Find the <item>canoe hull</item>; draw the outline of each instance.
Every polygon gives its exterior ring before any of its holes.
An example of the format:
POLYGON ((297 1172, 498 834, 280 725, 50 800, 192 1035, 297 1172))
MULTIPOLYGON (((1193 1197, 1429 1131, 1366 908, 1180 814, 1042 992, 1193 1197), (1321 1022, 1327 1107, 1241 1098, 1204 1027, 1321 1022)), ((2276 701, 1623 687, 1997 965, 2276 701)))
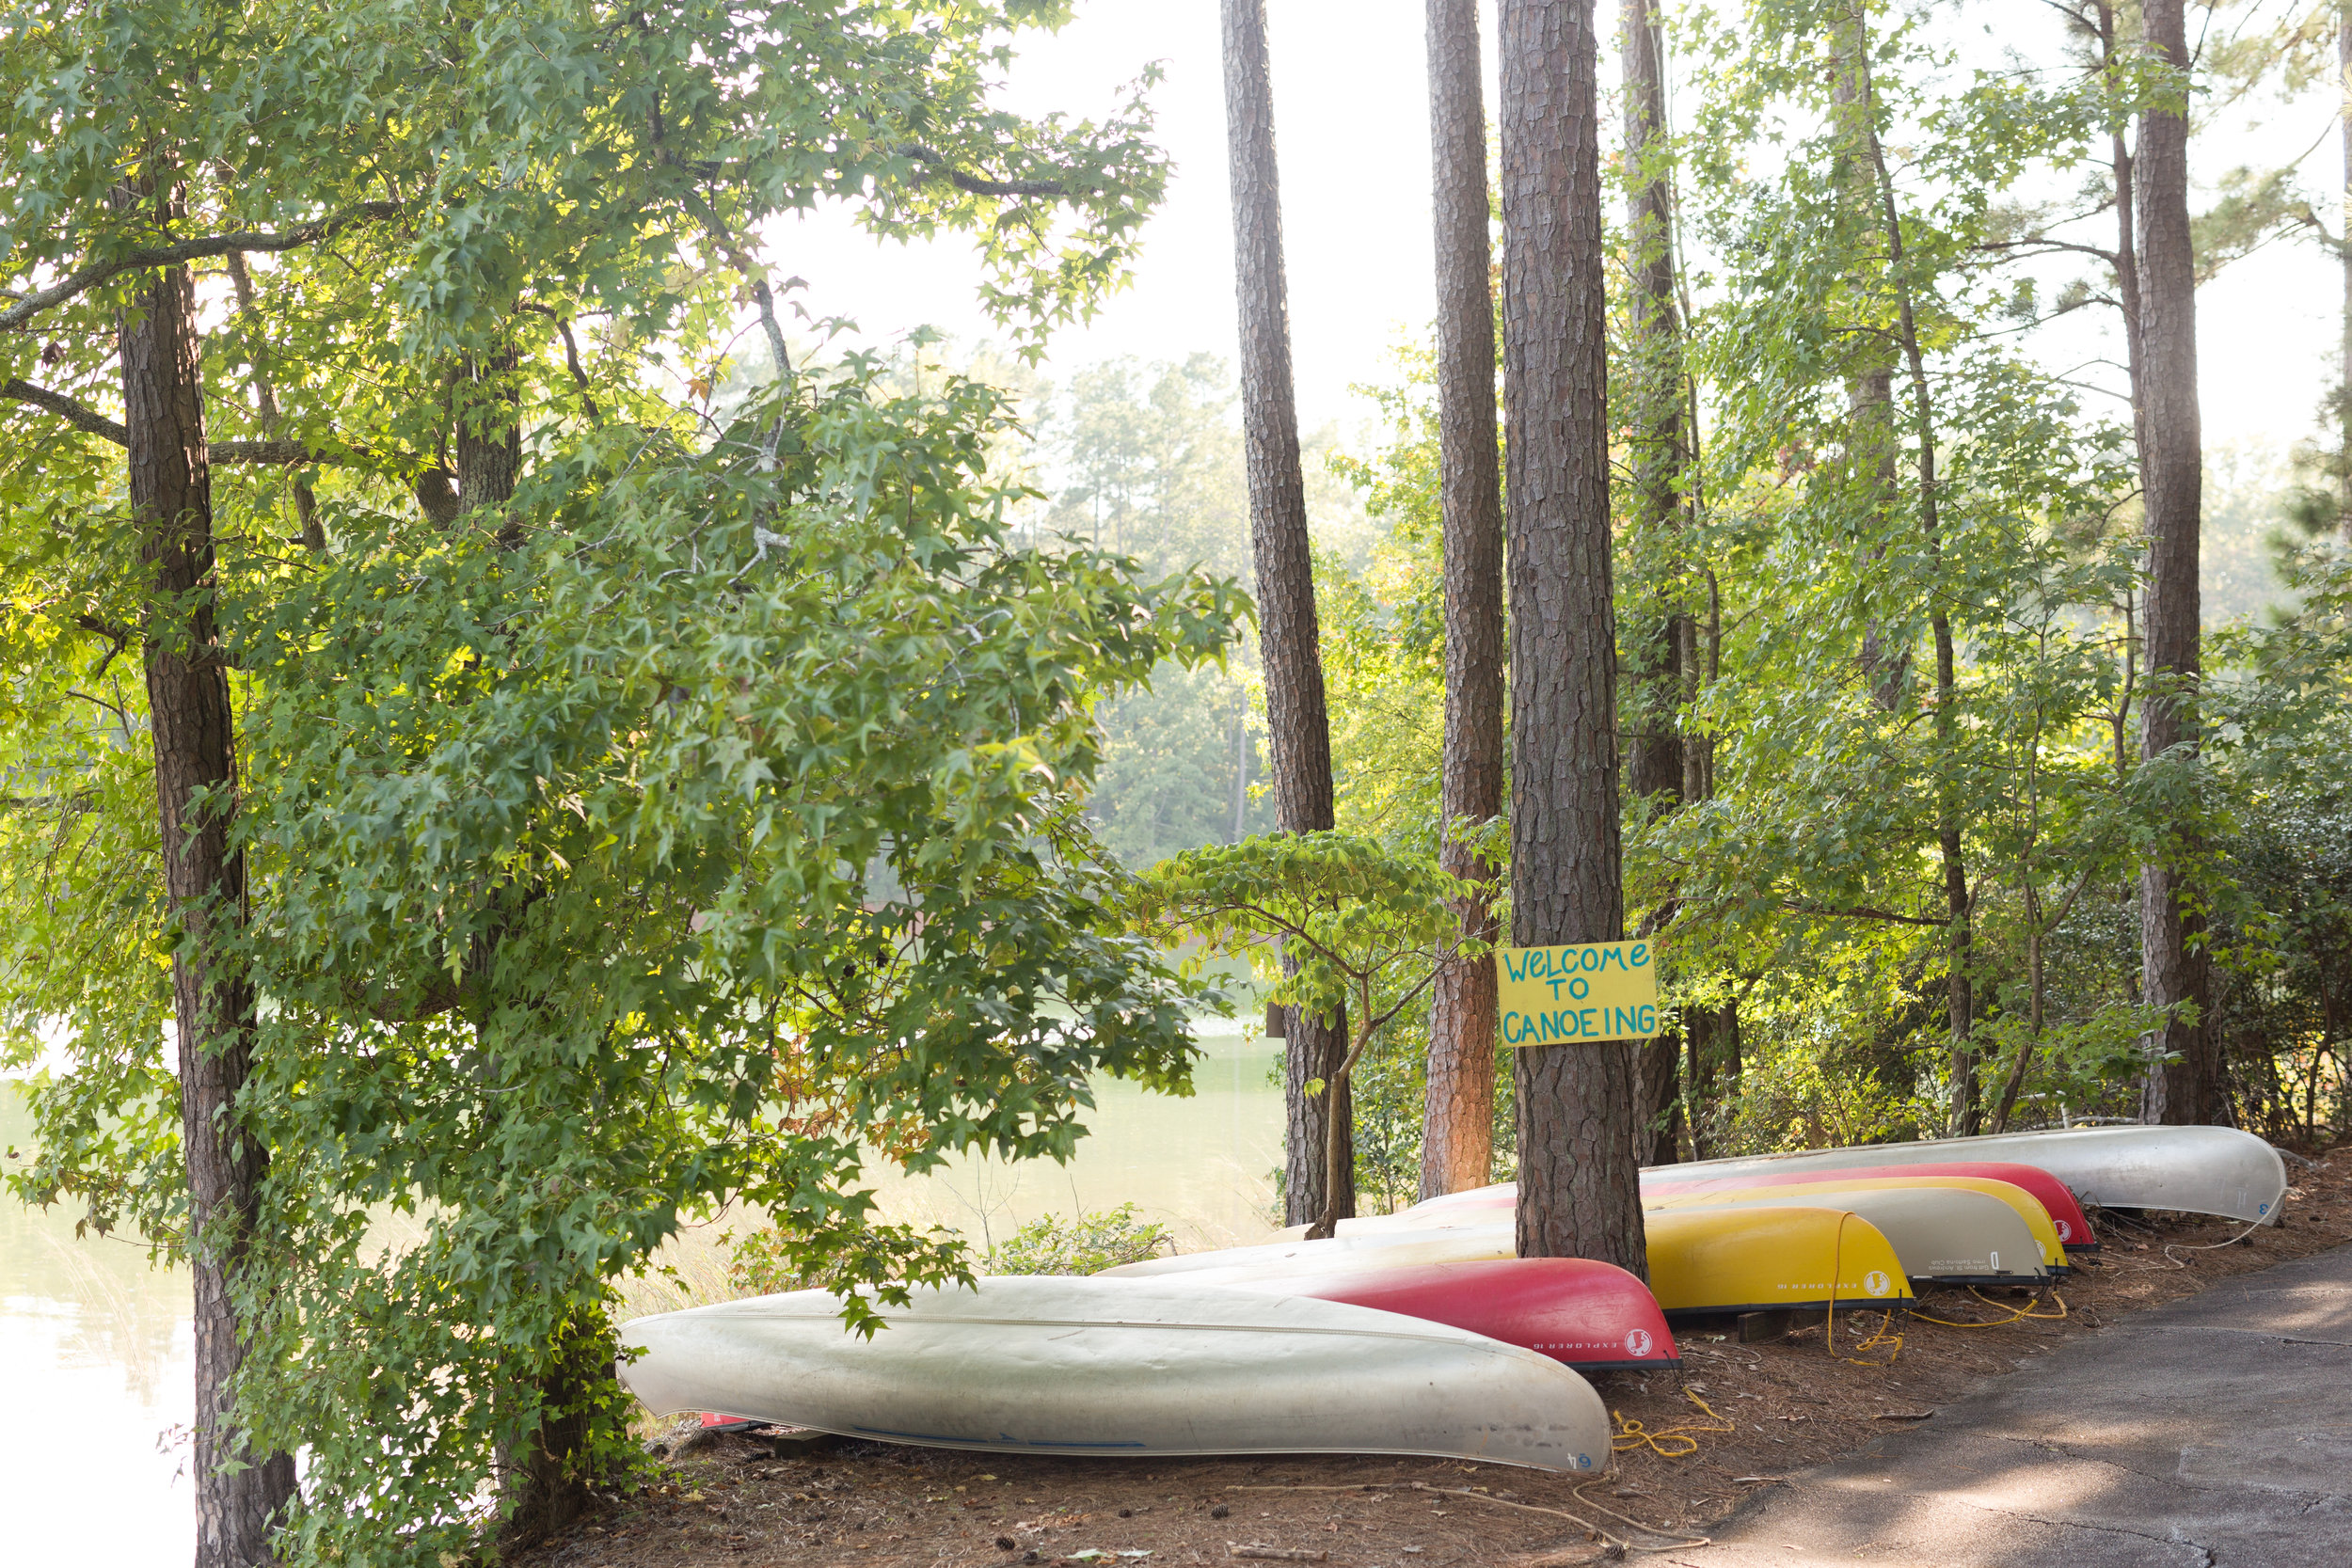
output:
POLYGON ((1814 1207, 1743 1206, 1731 1209, 1661 1210, 1645 1213, 1651 1290, 1668 1319, 1791 1307, 1854 1307, 1893 1309, 1908 1305, 1913 1293, 1894 1248, 1871 1224, 1845 1211, 1814 1207))
POLYGON ((1581 1371, 1644 1370, 1675 1366, 1680 1361, 1671 1332, 1651 1293, 1635 1276, 1612 1265, 1584 1259, 1507 1259, 1329 1271, 1326 1273, 1230 1280, 1232 1288, 1272 1291, 1351 1304, 1450 1325, 1530 1350, 1581 1371))
POLYGON ((1767 1189, 1700 1196, 1645 1205, 1646 1214, 1767 1210, 1787 1207, 1814 1207, 1849 1212, 1870 1223, 1891 1246, 1905 1275, 1914 1282, 1963 1285, 2036 1285, 2048 1280, 2042 1243, 2013 1208, 1997 1197, 1963 1189, 1937 1187, 1816 1187, 1807 1185, 1782 1195, 1767 1189))
MULTIPOLYGON (((1880 1307, 1907 1303, 1913 1292, 1894 1247, 1868 1222, 1832 1208, 1733 1206, 1720 1209, 1661 1210, 1645 1213, 1651 1292, 1670 1323, 1677 1317, 1829 1304, 1880 1307)), ((1387 1230, 1316 1241, 1294 1241, 1149 1260, 1109 1271, 1113 1275, 1193 1277, 1202 1281, 1279 1280, 1336 1273, 1515 1258, 1515 1223, 1507 1216, 1408 1230, 1387 1230)))
POLYGON ((1673 1168, 1705 1177, 1947 1162, 1994 1161, 2031 1164, 2062 1181, 2087 1205, 2214 1214, 2249 1224, 2275 1222, 2287 1185, 2283 1161, 2265 1142, 2249 1133, 2229 1128, 2126 1126, 1871 1146, 1690 1164, 1673 1168))
MULTIPOLYGON (((1852 1208, 1848 1196, 1868 1192, 1892 1191, 1960 1192, 1992 1199, 2011 1211, 2029 1234, 2035 1249, 2032 1255, 2048 1272, 2068 1273, 2066 1255, 2048 1212, 2029 1193, 2010 1183, 1979 1178, 1892 1176, 1842 1179, 1844 1173, 1823 1173, 1815 1180, 1772 1184, 1750 1184, 1740 1178, 1727 1178, 1697 1191, 1669 1189, 1644 1193, 1644 1206, 1701 1206, 1727 1202, 1797 1202, 1852 1208)), ((2023 1268, 2011 1240, 1986 1242, 1986 1252, 2002 1252, 2012 1265, 2023 1268)), ((1904 1243, 1888 1231, 1899 1253, 1909 1253, 1904 1243)))
MULTIPOLYGON (((1641 1186, 1645 1198, 1688 1196, 1705 1192, 1838 1180, 1886 1178, 1959 1178, 2005 1182, 2025 1192, 2042 1207, 2063 1249, 2069 1253, 2095 1249, 2098 1241, 2076 1197, 2064 1183, 2037 1167, 2016 1162, 1927 1162, 1916 1164, 1852 1167, 1835 1172, 1747 1173, 1712 1177, 1677 1175, 1685 1166, 1653 1167, 1643 1172, 1641 1186)), ((1515 1199, 1514 1194, 1500 1200, 1506 1205, 1515 1199)))
POLYGON ((624 1326, 622 1383, 656 1413, 703 1409, 862 1438, 993 1452, 1143 1457, 1223 1453, 1355 1452, 1437 1455, 1570 1472, 1597 1472, 1609 1465, 1610 1422, 1598 1398, 1578 1374, 1546 1356, 1446 1326, 1338 1302, 1222 1290, 1194 1282, 1025 1277, 983 1278, 976 1289, 916 1290, 909 1308, 882 1307, 887 1325, 869 1340, 846 1332, 829 1292, 802 1291, 637 1320, 624 1326))

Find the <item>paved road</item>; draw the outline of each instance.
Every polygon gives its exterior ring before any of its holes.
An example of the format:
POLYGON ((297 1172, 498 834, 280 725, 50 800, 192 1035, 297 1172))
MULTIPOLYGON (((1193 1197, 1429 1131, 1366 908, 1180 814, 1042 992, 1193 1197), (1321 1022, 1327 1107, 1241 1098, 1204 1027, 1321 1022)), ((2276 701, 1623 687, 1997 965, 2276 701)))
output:
POLYGON ((1923 1424, 1773 1488, 1737 1514, 1712 1547, 1643 1559, 1700 1568, 1915 1564, 1945 1568, 2340 1568, 2352 1563, 2352 1246, 2227 1281, 2201 1294, 2134 1316, 2104 1334, 2070 1342, 2019 1374, 1996 1379, 1923 1424))

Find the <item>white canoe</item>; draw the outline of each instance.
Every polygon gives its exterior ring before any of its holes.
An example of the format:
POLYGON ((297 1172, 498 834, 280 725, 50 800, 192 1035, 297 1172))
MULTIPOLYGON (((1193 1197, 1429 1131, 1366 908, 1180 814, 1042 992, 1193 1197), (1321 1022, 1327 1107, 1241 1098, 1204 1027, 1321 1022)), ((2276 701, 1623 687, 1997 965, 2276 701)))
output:
POLYGON ((811 1290, 638 1319, 623 1326, 621 1382, 653 1412, 707 1411, 882 1441, 979 1451, 1139 1457, 1218 1453, 1354 1452, 1437 1455, 1563 1471, 1597 1471, 1609 1464, 1611 1427, 1603 1403, 1580 1375, 1547 1356, 1454 1328, 1338 1302, 1216 1289, 1189 1280, 998 1276, 972 1288, 919 1289, 908 1308, 882 1307, 887 1325, 868 1339, 845 1331, 835 1296, 811 1290))
POLYGON ((1312 1241, 1298 1239, 1152 1259, 1106 1270, 1095 1277, 1194 1277, 1210 1284, 1222 1277, 1264 1279, 1353 1269, 1372 1269, 1509 1259, 1518 1256, 1513 1223, 1507 1214, 1499 1221, 1487 1215, 1451 1223, 1429 1222, 1415 1227, 1389 1226, 1373 1232, 1312 1241))
MULTIPOLYGON (((2233 1128, 2132 1125, 1854 1147, 1692 1163, 1647 1169, 1712 1177, 1962 1161, 2012 1162, 2039 1167, 2070 1187, 2084 1203, 2115 1209, 2146 1209, 2210 1214, 2249 1223, 2275 1222, 2287 1185, 2283 1160, 2265 1140, 2233 1128)), ((1430 1200, 1406 1212, 1418 1226, 1438 1223, 1449 1209, 1489 1198, 1505 1185, 1430 1200)))

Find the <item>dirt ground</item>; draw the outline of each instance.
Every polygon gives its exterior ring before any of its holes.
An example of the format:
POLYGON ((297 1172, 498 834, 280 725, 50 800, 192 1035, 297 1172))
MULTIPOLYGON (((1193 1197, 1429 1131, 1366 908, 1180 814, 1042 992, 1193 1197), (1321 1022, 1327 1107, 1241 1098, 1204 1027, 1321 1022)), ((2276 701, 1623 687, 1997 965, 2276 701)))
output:
POLYGON ((779 1459, 768 1440, 739 1435, 702 1441, 664 1462, 662 1481, 513 1560, 526 1568, 922 1568, 1014 1564, 1167 1565, 1254 1560, 1318 1561, 1364 1568, 1474 1564, 1546 1568, 1614 1559, 1623 1544, 1649 1550, 1696 1543, 1754 1488, 1866 1444, 1896 1424, 1921 1420, 1983 1377, 2013 1370, 2069 1338, 2230 1277, 2352 1241, 2352 1147, 2313 1167, 2290 1162, 2291 1186, 2280 1223, 2217 1248, 2243 1227, 2185 1215, 2099 1215, 2102 1248, 2027 1319, 2011 1315, 2036 1304, 2026 1292, 1936 1291, 1890 1323, 1875 1310, 1838 1316, 1834 1345, 1818 1325, 1768 1343, 1742 1344, 1731 1321, 1682 1325, 1678 1370, 1593 1379, 1624 1430, 1611 1471, 1581 1479, 1491 1465, 1353 1456, 1182 1460, 1046 1459, 853 1443, 824 1452, 779 1459))

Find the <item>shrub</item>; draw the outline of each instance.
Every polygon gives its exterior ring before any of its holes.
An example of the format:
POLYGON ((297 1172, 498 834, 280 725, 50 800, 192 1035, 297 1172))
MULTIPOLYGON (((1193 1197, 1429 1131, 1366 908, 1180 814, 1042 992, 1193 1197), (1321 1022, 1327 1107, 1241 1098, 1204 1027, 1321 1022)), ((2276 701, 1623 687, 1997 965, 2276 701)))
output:
POLYGON ((1172 1250, 1172 1238, 1165 1226, 1140 1220, 1132 1202, 1111 1210, 1091 1212, 1067 1223, 1049 1213, 1033 1220, 986 1256, 987 1272, 1004 1275, 1087 1275, 1161 1255, 1164 1250, 1172 1250))

